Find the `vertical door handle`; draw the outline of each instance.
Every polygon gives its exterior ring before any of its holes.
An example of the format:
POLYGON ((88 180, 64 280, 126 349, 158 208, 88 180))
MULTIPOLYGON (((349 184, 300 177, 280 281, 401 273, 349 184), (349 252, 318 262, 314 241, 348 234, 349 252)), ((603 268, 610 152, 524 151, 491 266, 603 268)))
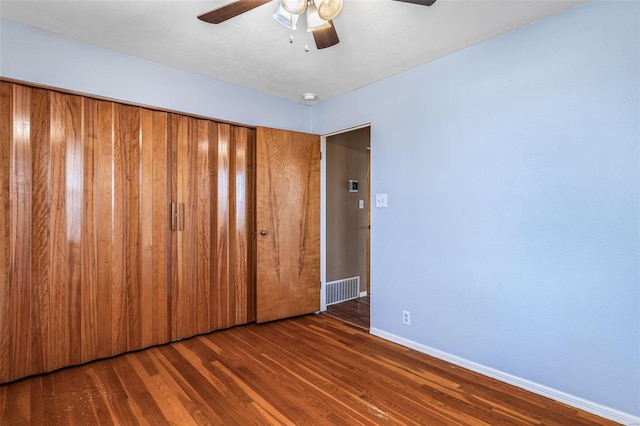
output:
POLYGON ((178 217, 178 213, 176 207, 176 203, 172 202, 171 203, 171 221, 170 219, 171 227, 171 231, 175 231, 176 229, 176 224, 178 217))
POLYGON ((185 210, 184 203, 179 203, 179 230, 182 231, 184 230, 185 214, 185 210))

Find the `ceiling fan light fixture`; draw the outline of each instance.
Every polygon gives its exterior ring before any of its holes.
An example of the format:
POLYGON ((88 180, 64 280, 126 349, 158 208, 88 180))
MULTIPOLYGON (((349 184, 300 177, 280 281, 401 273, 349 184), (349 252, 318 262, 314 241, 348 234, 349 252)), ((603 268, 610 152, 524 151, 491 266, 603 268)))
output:
POLYGON ((303 13, 307 7, 307 0, 280 0, 280 5, 288 12, 294 15, 299 15, 303 13))
POLYGON ((322 20, 318 14, 318 10, 311 0, 307 7, 306 13, 307 25, 307 32, 310 32, 331 27, 331 24, 327 21, 323 19, 322 20))
POLYGON ((328 21, 334 19, 341 11, 343 7, 343 0, 314 0, 317 8, 319 17, 324 20, 328 21))
POLYGON ((273 17, 277 22, 288 28, 292 30, 296 30, 296 26, 299 16, 289 12, 280 4, 276 12, 273 17))

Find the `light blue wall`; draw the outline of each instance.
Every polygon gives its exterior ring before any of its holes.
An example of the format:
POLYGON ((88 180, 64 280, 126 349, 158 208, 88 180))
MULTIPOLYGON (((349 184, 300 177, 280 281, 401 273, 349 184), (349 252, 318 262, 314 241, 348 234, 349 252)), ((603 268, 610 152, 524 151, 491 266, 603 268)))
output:
POLYGON ((316 106, 313 113, 313 132, 324 133, 371 121, 372 165, 372 193, 388 193, 388 209, 372 209, 372 327, 410 340, 623 412, 640 415, 640 127, 640 7, 637 1, 594 2, 316 106), (412 326, 401 325, 402 310, 410 310, 412 326))
POLYGON ((304 105, 181 70, 131 56, 5 20, 0 20, 0 76, 136 103, 250 125, 257 125, 303 131, 310 131, 312 109, 304 105))

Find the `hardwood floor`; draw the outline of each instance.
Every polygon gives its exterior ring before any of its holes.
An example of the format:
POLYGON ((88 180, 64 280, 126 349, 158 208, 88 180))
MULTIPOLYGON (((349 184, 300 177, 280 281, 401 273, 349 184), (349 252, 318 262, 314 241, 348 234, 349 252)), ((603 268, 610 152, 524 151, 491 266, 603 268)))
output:
POLYGON ((310 315, 261 325, 250 324, 128 354, 21 380, 0 386, 0 425, 46 424, 51 425, 135 424, 162 425, 223 424, 230 425, 277 424, 314 425, 334 424, 345 425, 410 424, 476 425, 491 424, 607 425, 614 423, 383 340, 324 315, 310 315))
POLYGON ((370 327, 370 296, 365 296, 330 305, 327 308, 324 314, 336 319, 346 322, 354 326, 361 328, 368 331, 370 327))

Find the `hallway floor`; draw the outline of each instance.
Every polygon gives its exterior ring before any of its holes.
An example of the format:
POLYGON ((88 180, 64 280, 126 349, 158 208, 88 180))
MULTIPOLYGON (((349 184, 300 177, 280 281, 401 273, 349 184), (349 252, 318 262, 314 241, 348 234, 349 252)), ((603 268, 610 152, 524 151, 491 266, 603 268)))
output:
POLYGON ((370 327, 370 296, 365 296, 328 306, 324 314, 328 316, 342 321, 354 326, 368 331, 370 327))

